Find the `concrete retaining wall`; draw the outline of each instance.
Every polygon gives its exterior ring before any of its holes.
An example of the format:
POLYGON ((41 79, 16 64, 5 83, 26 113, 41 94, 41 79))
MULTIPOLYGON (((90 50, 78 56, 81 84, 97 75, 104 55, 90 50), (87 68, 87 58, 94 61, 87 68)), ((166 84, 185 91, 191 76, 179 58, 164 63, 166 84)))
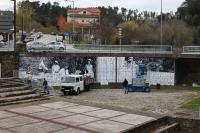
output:
POLYGON ((13 52, 0 52, 0 56, 1 72, 1 77, 3 78, 7 77, 11 77, 13 76, 13 72, 14 70, 18 70, 19 62, 19 57, 17 53, 13 52))

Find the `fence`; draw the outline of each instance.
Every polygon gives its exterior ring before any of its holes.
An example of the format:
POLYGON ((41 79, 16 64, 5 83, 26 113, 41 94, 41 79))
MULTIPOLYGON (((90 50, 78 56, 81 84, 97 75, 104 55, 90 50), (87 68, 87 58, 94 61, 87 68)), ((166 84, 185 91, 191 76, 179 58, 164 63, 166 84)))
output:
POLYGON ((183 49, 183 53, 191 53, 198 54, 199 53, 200 55, 200 46, 184 46, 183 49))
POLYGON ((172 46, 168 45, 102 45, 84 44, 76 44, 72 46, 66 46, 66 49, 64 50, 47 50, 49 49, 43 50, 31 50, 28 52, 40 52, 44 51, 55 52, 62 52, 79 53, 151 53, 168 54, 172 54, 172 46))
POLYGON ((98 45, 82 44, 78 44, 74 45, 74 48, 78 50, 86 51, 90 52, 95 51, 99 52, 103 51, 102 52, 106 51, 112 53, 118 52, 121 53, 126 52, 135 53, 139 52, 138 53, 142 52, 149 53, 163 53, 170 52, 171 54, 172 50, 172 46, 168 45, 98 45))

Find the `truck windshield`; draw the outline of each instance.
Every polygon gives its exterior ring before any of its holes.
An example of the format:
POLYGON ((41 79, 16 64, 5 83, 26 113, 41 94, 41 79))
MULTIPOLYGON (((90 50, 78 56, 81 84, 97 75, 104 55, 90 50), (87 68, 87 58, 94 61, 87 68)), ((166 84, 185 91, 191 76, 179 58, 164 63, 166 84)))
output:
POLYGON ((75 83, 75 78, 73 77, 62 77, 61 81, 63 82, 61 83, 75 83))

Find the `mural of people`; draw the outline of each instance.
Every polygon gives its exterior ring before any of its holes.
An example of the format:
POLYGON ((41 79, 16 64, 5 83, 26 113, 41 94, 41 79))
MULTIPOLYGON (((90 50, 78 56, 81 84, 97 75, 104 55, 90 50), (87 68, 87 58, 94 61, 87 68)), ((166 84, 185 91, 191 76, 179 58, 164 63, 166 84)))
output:
POLYGON ((86 74, 87 74, 93 78, 94 78, 94 76, 93 67, 91 63, 91 59, 88 59, 88 62, 85 67, 86 67, 86 74))
POLYGON ((60 66, 58 65, 58 61, 55 61, 53 65, 52 66, 52 73, 54 74, 59 72, 60 70, 60 66))
POLYGON ((68 66, 65 66, 65 75, 69 75, 69 73, 68 66))
POLYGON ((43 59, 39 60, 41 61, 39 65, 39 70, 40 72, 44 72, 44 73, 48 71, 48 69, 45 65, 43 61, 43 59))
POLYGON ((93 77, 95 77, 95 68, 96 58, 92 57, 21 57, 20 59, 20 63, 19 74, 20 78, 25 78, 26 76, 27 71, 31 70, 33 74, 33 79, 36 80, 42 80, 45 78, 46 78, 50 85, 61 82, 61 78, 66 75, 73 74, 79 74, 84 75, 86 72, 86 68, 87 70, 87 74, 89 74, 93 77), (88 62, 89 59, 89 64, 88 62))
POLYGON ((0 34, 0 42, 3 41, 3 35, 0 34))
MULTIPOLYGON (((115 57, 59 57, 21 57, 20 60, 19 74, 20 78, 25 78, 28 71, 31 71, 34 80, 40 79, 42 80, 46 78, 50 85, 61 82, 61 78, 66 75, 72 74, 76 74, 87 75, 93 77, 98 82, 107 84, 109 82, 116 82, 115 70, 116 70, 115 62, 116 64, 115 57)), ((136 78, 139 71, 138 76, 145 79, 150 79, 150 75, 153 83, 159 81, 151 76, 154 76, 161 77, 163 83, 168 82, 172 83, 174 81, 169 81, 167 80, 173 77, 174 69, 174 61, 170 59, 166 58, 151 58, 131 57, 127 58, 123 57, 118 57, 117 66, 117 75, 118 73, 117 80, 118 82, 122 82, 126 78, 130 84, 132 82, 132 78, 136 78), (169 76, 166 78, 167 74, 169 76)))
POLYGON ((110 82, 122 82, 125 78, 131 83, 134 78, 144 79, 151 84, 158 83, 160 83, 164 85, 173 85, 174 83, 174 61, 173 59, 165 58, 157 58, 137 57, 117 57, 117 66, 116 63, 116 58, 114 57, 98 57, 97 60, 97 68, 96 68, 98 73, 96 74, 97 82, 99 82, 106 85, 110 82))

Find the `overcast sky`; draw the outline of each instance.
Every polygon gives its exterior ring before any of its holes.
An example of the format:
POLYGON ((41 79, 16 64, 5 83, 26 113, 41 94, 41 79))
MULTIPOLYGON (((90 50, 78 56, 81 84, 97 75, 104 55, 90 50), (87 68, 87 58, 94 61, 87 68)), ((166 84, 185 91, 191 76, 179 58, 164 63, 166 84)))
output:
MULTIPOLYGON (((75 4, 75 7, 87 7, 108 6, 112 6, 112 7, 116 6, 120 7, 124 7, 128 9, 137 9, 140 11, 144 11, 144 10, 160 12, 160 6, 161 0, 74 0, 75 4)), ((174 11, 174 13, 177 9, 177 7, 179 7, 184 0, 163 0, 163 11, 165 12, 174 11)), ((13 2, 12 2, 9 0, 0 0, 0 10, 12 10, 13 8, 13 2)), ((53 2, 55 1, 59 3, 60 5, 65 6, 72 4, 71 2, 67 2, 64 0, 40 0, 42 4, 44 1, 45 3, 49 1, 53 2)), ((37 0, 29 0, 32 1, 39 1, 37 0)), ((18 3, 21 0, 17 0, 18 3)))

